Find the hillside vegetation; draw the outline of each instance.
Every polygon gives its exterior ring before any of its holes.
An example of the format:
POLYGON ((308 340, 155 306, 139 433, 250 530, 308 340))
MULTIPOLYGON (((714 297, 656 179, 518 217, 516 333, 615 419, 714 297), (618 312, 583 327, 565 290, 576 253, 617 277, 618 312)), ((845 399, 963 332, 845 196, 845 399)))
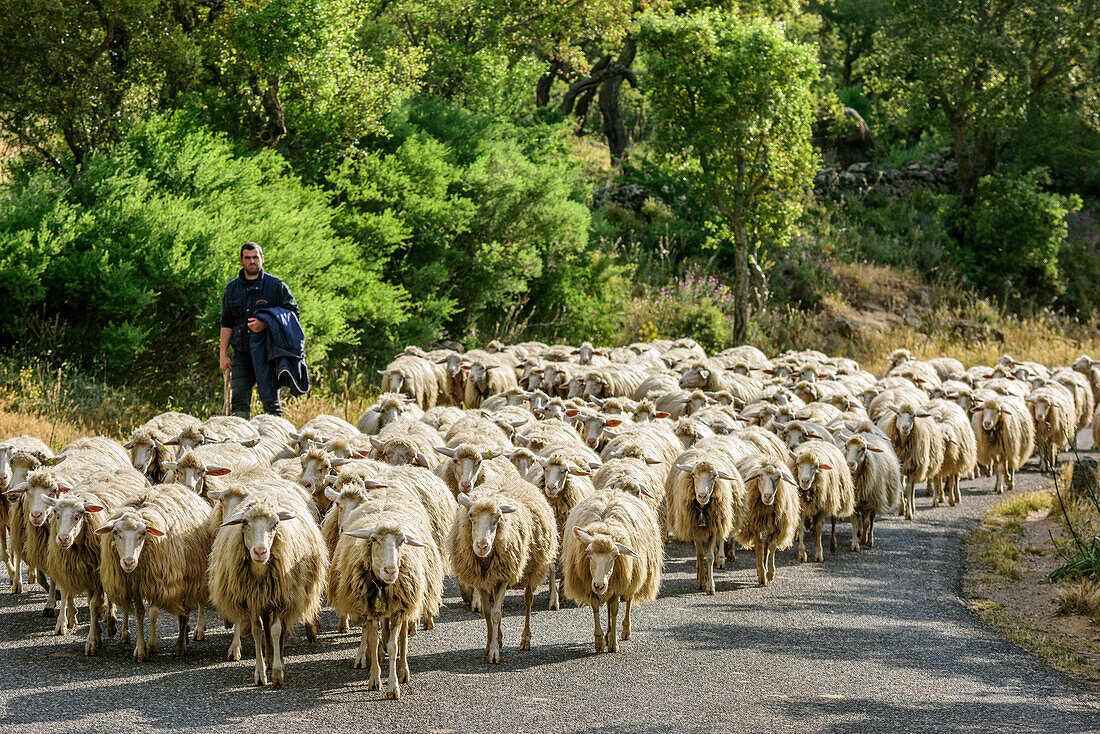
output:
POLYGON ((220 401, 216 356, 218 302, 244 240, 262 243, 270 271, 285 279, 301 303, 317 390, 303 405, 349 414, 371 393, 374 370, 404 344, 480 346, 492 339, 611 343, 689 335, 711 350, 747 340, 772 354, 795 346, 845 354, 877 367, 894 346, 991 364, 1003 352, 1053 365, 1095 351, 1100 272, 1099 6, 1090 2, 777 0, 641 5, 608 0, 456 4, 327 0, 131 2, 122 6, 21 0, 0 18, 0 48, 8 64, 0 89, 0 409, 32 414, 63 410, 73 424, 118 434, 149 405, 211 411, 220 401))

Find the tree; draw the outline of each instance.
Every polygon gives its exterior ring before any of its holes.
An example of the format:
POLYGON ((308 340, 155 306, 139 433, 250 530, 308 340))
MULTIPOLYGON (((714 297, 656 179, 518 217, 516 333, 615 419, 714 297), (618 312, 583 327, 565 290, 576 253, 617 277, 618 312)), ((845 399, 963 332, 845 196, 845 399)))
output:
POLYGON ((763 238, 785 238, 802 209, 801 199, 816 173, 816 157, 810 141, 813 110, 811 87, 819 73, 813 48, 786 40, 782 25, 762 17, 741 18, 731 13, 707 9, 689 16, 649 15, 642 19, 640 37, 646 51, 648 98, 654 120, 654 144, 667 160, 683 168, 721 215, 733 242, 731 258, 735 274, 733 288, 736 303, 733 336, 738 343, 746 339, 749 309, 750 232, 757 244, 763 238))
POLYGON ((892 108, 925 122, 942 122, 953 140, 958 168, 960 206, 966 207, 982 177, 993 171, 1012 134, 1045 108, 1092 102, 1097 88, 1096 65, 1100 49, 1095 36, 1100 24, 1100 4, 1092 0, 1071 0, 1032 2, 1021 0, 908 0, 894 3, 887 22, 879 32, 871 87, 889 99, 892 108))

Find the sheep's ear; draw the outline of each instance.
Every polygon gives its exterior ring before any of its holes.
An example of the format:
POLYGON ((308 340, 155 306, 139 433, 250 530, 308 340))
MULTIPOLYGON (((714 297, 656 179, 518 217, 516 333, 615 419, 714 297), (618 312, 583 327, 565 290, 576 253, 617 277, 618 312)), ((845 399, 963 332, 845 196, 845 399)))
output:
POLYGON ((352 454, 350 458, 353 459, 364 459, 369 457, 369 451, 366 449, 356 449, 352 454))
POLYGON ((572 467, 567 471, 571 474, 577 476, 591 476, 591 471, 574 467, 572 467))
POLYGON ((919 418, 930 418, 934 417, 933 414, 926 411, 922 411, 914 414, 914 417, 919 418))
POLYGON ((621 554, 637 558, 638 554, 632 549, 624 544, 620 543, 616 543, 615 546, 616 550, 621 554))
MULTIPOLYGON (((164 445, 168 446, 169 445, 179 445, 180 436, 176 436, 165 441, 164 445)), ((296 434, 291 435, 296 438, 296 434)))
POLYGON ((656 418, 660 419, 664 418, 668 418, 671 414, 667 412, 657 412, 655 415, 656 418))
POLYGON ((469 371, 471 369, 470 365, 463 364, 462 366, 461 364, 461 369, 465 371, 469 371))
POLYGON ((278 519, 281 521, 287 521, 295 519, 298 515, 296 513, 285 511, 280 511, 278 514, 278 519))
POLYGON ((495 452, 490 449, 481 453, 481 457, 485 460, 494 458, 500 455, 500 452, 495 452))
POLYGON ((619 425, 622 423, 621 419, 612 419, 605 421, 604 426, 614 427, 619 425))
POLYGON ((388 373, 387 372, 386 370, 377 370, 377 373, 384 376, 388 373))
POLYGON ((249 448, 253 448, 259 443, 260 439, 258 436, 254 438, 238 440, 237 439, 237 443, 244 447, 249 448))
POLYGON ((47 505, 51 507, 55 506, 58 500, 50 495, 43 495, 41 499, 47 505))
POLYGON ((381 483, 375 480, 368 480, 363 480, 363 484, 366 489, 371 490, 383 489, 388 488, 389 485, 381 483))
POLYGON ((145 528, 147 533, 155 537, 164 537, 165 533, 148 523, 145 528))
POLYGON ((68 456, 62 455, 60 456, 52 457, 44 461, 43 464, 49 466, 56 466, 60 464, 66 460, 68 456))
POLYGON ((575 526, 573 528, 573 533, 576 539, 586 543, 591 543, 594 539, 592 535, 586 532, 579 527, 575 526))
POLYGON ((639 492, 649 498, 654 499, 655 495, 643 484, 635 484, 639 492))
POLYGON ((111 521, 105 523, 95 530, 96 535, 104 535, 114 530, 115 522, 117 521, 111 521))
POLYGON ((517 511, 517 507, 512 505, 500 505, 499 509, 502 515, 507 514, 513 513, 517 511))
POLYGON ((756 469, 751 472, 743 478, 744 482, 748 482, 763 476, 763 469, 756 469))
POLYGON ((891 404, 886 406, 887 409, 892 412, 896 414, 900 414, 900 410, 899 407, 893 404, 891 404))
POLYGON ((243 523, 245 519, 245 515, 241 513, 236 513, 226 520, 222 522, 221 527, 225 527, 229 526, 236 525, 243 523))
POLYGON ((410 533, 406 532, 403 539, 405 544, 409 545, 413 547, 425 547, 425 544, 420 541, 416 536, 410 533))
POLYGON ((832 470, 832 466, 827 464, 818 464, 818 469, 821 470, 832 470))
POLYGON ((134 442, 131 440, 124 444, 123 447, 124 449, 129 450, 133 448, 134 442))
POLYGON ((620 433, 616 431, 605 430, 604 431, 604 435, 609 437, 613 439, 619 437, 620 433))
POLYGON ((209 464, 205 466, 205 474, 212 476, 223 476, 232 472, 231 468, 224 467, 217 465, 209 464))
POLYGON ((451 448, 443 447, 434 447, 435 451, 445 456, 452 458, 455 456, 456 450, 451 448))
POLYGON ((607 400, 594 396, 589 396, 589 401, 595 404, 599 407, 603 408, 607 400))
POLYGON ((686 473, 693 473, 693 467, 676 462, 675 466, 676 468, 686 473))
POLYGON ((358 528, 350 531, 346 531, 342 534, 352 537, 362 539, 372 539, 376 529, 373 525, 372 527, 366 528, 358 528))
POLYGON ((72 491, 73 486, 59 481, 57 486, 59 493, 66 493, 72 491))
POLYGON ((419 466, 424 468, 428 468, 428 461, 423 453, 418 452, 415 456, 412 461, 413 465, 419 466))
POLYGON ((376 449, 381 450, 385 444, 380 440, 375 436, 370 436, 370 442, 372 446, 376 449))
POLYGON ((735 481, 734 477, 722 471, 718 471, 715 475, 719 478, 728 481, 735 481))
POLYGON ((598 471, 603 465, 599 462, 588 462, 588 466, 591 471, 598 471))
POLYGON ((229 490, 220 490, 215 489, 206 491, 208 497, 219 501, 223 499, 229 490))
POLYGON ((658 465, 663 463, 661 460, 646 456, 643 460, 647 465, 658 465))
POLYGON ((333 468, 339 467, 351 463, 353 463, 354 459, 348 458, 332 458, 329 462, 329 466, 333 468))
POLYGON ((102 512, 105 508, 103 506, 85 502, 84 505, 84 511, 88 513, 95 513, 102 512))
POLYGON ((28 485, 28 482, 24 481, 5 491, 4 494, 7 496, 12 497, 23 493, 26 489, 28 485))
POLYGON ((1011 411, 1009 409, 1001 408, 999 412, 1006 415, 1010 414, 1011 411))
POLYGON ((338 501, 341 495, 334 488, 330 487, 326 487, 324 490, 324 495, 330 502, 334 502, 338 501))
POLYGON ((867 447, 866 445, 866 450, 875 453, 884 453, 884 449, 873 447, 868 445, 867 447))
POLYGON ((465 507, 469 508, 473 506, 473 501, 467 494, 463 493, 459 493, 456 499, 459 504, 465 507))

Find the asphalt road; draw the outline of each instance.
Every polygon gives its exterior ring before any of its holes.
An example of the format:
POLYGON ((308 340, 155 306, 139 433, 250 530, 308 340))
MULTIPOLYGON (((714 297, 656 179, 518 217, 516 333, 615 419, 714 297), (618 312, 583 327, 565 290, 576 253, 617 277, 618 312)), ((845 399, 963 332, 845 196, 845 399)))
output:
MULTIPOLYGON (((452 581, 436 628, 410 639, 411 682, 403 686, 401 701, 388 701, 366 687, 366 673, 350 667, 358 635, 337 635, 330 611, 319 643, 307 643, 299 630, 288 643, 285 689, 252 687, 251 640, 245 639, 245 660, 225 661, 230 635, 211 613, 206 640, 192 644, 185 659, 172 656, 176 621, 161 617, 159 656, 139 665, 131 661, 131 647, 112 639, 96 659, 82 655, 86 624, 67 637, 52 636, 53 623, 39 615, 44 595, 39 590, 16 597, 0 584, 0 723, 3 732, 222 730, 236 732, 386 731, 443 733, 484 731, 673 732, 695 731, 826 732, 879 731, 903 732, 1100 731, 1100 697, 984 627, 959 601, 964 536, 994 500, 990 479, 966 482, 961 507, 930 509, 928 498, 918 498, 917 520, 908 523, 892 516, 878 523, 876 548, 856 555, 846 550, 851 527, 842 525, 839 551, 820 564, 796 564, 793 550, 781 553, 774 585, 757 588, 753 555, 740 551, 733 569, 717 573, 718 594, 710 598, 695 590, 693 553, 685 545, 670 544, 660 599, 634 609, 633 636, 616 655, 593 652, 590 609, 572 607, 549 613, 545 588, 536 598, 532 651, 517 649, 522 623, 522 594, 511 591, 505 606, 503 664, 493 667, 483 661, 484 622, 463 609, 452 581)), ((1032 466, 1018 477, 1018 491, 1048 485, 1032 466)))

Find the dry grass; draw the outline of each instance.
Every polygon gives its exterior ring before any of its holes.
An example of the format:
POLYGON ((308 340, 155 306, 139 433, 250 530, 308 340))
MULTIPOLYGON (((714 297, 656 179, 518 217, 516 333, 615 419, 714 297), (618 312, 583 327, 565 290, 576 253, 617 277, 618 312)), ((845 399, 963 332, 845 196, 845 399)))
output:
POLYGON ((44 441, 57 451, 65 445, 76 439, 90 434, 81 425, 58 418, 49 419, 45 417, 31 414, 7 412, 0 410, 0 440, 22 435, 31 435, 44 441))
POLYGON ((1050 510, 1053 500, 1053 492, 1046 490, 1011 497, 993 506, 987 514, 972 537, 967 550, 969 560, 980 564, 988 569, 987 575, 980 580, 984 584, 993 584, 1006 579, 1013 580, 1021 578, 1021 562, 1022 550, 1018 541, 1024 534, 1022 522, 1034 512, 1046 512, 1050 510))
POLYGON ((1092 617, 1100 623, 1100 582, 1090 579, 1080 579, 1073 582, 1064 582, 1056 597, 1056 604, 1059 614, 1079 614, 1092 617))

